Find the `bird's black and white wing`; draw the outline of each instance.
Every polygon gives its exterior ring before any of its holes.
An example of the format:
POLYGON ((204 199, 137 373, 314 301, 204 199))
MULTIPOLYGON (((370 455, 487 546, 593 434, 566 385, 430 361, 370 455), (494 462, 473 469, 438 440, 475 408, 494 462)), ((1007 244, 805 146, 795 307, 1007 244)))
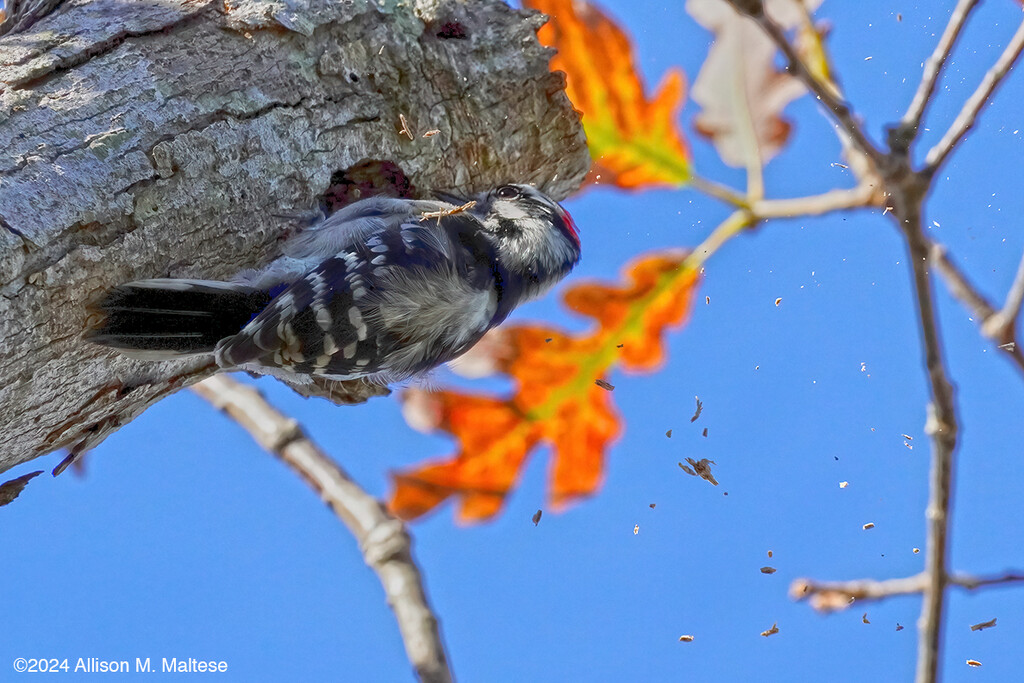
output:
POLYGON ((339 222, 344 231, 321 227, 289 253, 308 259, 329 255, 278 294, 267 307, 237 334, 225 339, 216 347, 217 362, 224 367, 282 368, 293 373, 340 379, 366 375, 384 382, 405 379, 462 353, 489 328, 499 306, 500 288, 496 277, 493 244, 473 217, 455 214, 435 220, 377 210, 339 222))

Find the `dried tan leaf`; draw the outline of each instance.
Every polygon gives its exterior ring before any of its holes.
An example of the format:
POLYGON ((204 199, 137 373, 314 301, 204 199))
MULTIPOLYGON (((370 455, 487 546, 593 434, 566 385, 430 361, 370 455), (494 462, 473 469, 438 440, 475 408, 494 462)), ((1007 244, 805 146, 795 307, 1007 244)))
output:
MULTIPOLYGON (((776 46, 752 19, 740 16, 725 0, 687 0, 686 10, 695 20, 714 34, 714 40, 692 89, 692 97, 702 108, 695 121, 698 132, 710 138, 725 163, 737 167, 746 167, 754 163, 765 164, 778 153, 787 140, 792 126, 782 118, 783 109, 806 91, 796 78, 775 69, 776 46)), ((787 30, 805 22, 805 12, 795 0, 766 0, 766 11, 787 30)), ((807 4, 811 10, 821 3, 817 0, 810 0, 807 4)))

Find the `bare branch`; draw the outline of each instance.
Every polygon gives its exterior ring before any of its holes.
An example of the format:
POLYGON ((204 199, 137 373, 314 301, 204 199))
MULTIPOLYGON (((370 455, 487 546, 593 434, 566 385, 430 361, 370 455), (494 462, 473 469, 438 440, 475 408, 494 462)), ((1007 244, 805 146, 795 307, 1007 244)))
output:
POLYGON ((926 512, 925 586, 921 615, 918 622, 919 641, 916 683, 933 683, 937 678, 942 636, 945 590, 947 583, 948 539, 950 523, 950 512, 958 431, 953 385, 948 380, 942 354, 942 350, 929 270, 931 244, 923 234, 921 207, 927 188, 926 179, 909 175, 905 181, 890 187, 894 216, 907 241, 917 306, 923 354, 931 396, 925 430, 932 440, 931 465, 929 476, 929 500, 926 512))
MULTIPOLYGON (((929 248, 929 258, 945 281, 950 293, 969 309, 980 326, 982 333, 997 343, 997 348, 1005 353, 1017 366, 1020 371, 1024 374, 1024 353, 1015 340, 1015 330, 1011 319, 1010 324, 1001 323, 1003 313, 997 311, 973 286, 966 277, 949 258, 943 246, 932 243, 929 248)), ((1024 268, 1023 261, 1007 301, 1008 306, 1013 303, 1018 286, 1024 287, 1020 282, 1024 268)))
POLYGON ((932 97, 940 73, 956 42, 969 14, 978 4, 979 0, 959 0, 941 37, 932 54, 925 63, 922 79, 907 112, 899 124, 909 141, 915 137, 924 113, 932 97))
POLYGON ((983 330, 988 337, 995 339, 1008 339, 1012 342, 1015 338, 1015 330, 1016 322, 1024 302, 1024 257, 1023 255, 1016 274, 1008 293, 1006 301, 1002 309, 987 320, 983 326, 983 330))
POLYGON ((998 587, 1021 582, 1024 582, 1024 573, 1020 572, 1006 572, 1005 574, 980 577, 958 574, 949 577, 949 583, 959 586, 968 590, 973 590, 985 587, 998 587))
POLYGON ((927 577, 923 572, 909 577, 879 581, 870 579, 866 579, 838 582, 819 582, 809 579, 797 579, 790 586, 790 597, 796 600, 809 600, 812 607, 819 611, 835 611, 845 609, 856 601, 860 602, 881 600, 893 596, 920 593, 924 590, 927 577))
POLYGON ((928 153, 925 160, 925 171, 933 174, 944 161, 967 132, 974 124, 981 109, 1015 63, 1024 48, 1024 22, 1022 22, 997 61, 985 75, 981 83, 972 95, 968 98, 960 112, 944 136, 928 153))
POLYGON ((810 90, 832 115, 839 125, 853 141, 857 149, 868 157, 878 166, 883 160, 883 156, 864 134, 849 104, 842 99, 831 84, 823 82, 813 74, 786 36, 784 31, 767 13, 761 12, 752 16, 775 43, 789 62, 789 70, 810 90))
POLYGON ((364 491, 328 456, 311 441, 297 422, 274 409, 255 388, 241 383, 224 374, 218 374, 194 386, 194 391, 238 422, 261 446, 290 467, 325 500, 357 539, 366 563, 377 573, 396 618, 408 656, 421 680, 440 683, 452 680, 437 620, 429 605, 420 572, 412 558, 410 537, 401 521, 388 513, 380 502, 364 491))

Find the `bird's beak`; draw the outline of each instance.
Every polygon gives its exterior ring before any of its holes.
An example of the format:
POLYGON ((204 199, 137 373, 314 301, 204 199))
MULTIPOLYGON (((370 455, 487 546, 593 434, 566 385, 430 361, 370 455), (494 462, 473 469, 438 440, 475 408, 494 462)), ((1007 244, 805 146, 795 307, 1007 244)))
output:
POLYGON ((465 197, 459 195, 441 191, 434 191, 434 195, 439 199, 457 206, 461 206, 467 203, 469 200, 465 197))

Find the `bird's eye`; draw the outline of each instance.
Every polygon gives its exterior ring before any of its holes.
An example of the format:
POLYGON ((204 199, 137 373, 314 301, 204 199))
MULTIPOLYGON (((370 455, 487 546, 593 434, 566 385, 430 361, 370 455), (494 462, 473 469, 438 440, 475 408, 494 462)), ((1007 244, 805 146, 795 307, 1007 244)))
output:
POLYGON ((499 198, 504 199, 512 199, 517 198, 520 194, 519 190, 513 186, 506 185, 499 188, 496 193, 499 198))

